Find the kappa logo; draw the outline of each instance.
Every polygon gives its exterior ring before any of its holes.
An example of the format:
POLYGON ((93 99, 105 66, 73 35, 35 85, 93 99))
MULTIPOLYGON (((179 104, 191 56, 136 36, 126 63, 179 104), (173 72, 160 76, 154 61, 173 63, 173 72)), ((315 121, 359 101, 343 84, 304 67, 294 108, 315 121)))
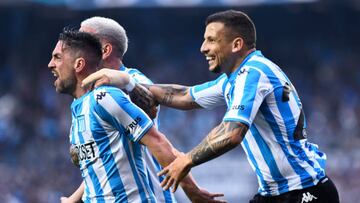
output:
POLYGON ((313 202, 311 201, 318 198, 316 197, 309 192, 305 193, 303 193, 302 199, 301 203, 304 203, 313 202))
POLYGON ((250 72, 246 69, 248 68, 243 68, 239 71, 238 75, 242 74, 246 72, 250 72))
POLYGON ((101 92, 97 94, 96 95, 96 102, 98 103, 99 100, 103 99, 106 95, 107 92, 101 92))

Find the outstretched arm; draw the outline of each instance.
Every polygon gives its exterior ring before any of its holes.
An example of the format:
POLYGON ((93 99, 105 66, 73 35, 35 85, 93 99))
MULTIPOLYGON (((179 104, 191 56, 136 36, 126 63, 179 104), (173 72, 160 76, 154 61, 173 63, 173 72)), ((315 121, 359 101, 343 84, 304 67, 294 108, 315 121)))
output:
POLYGON ((126 89, 129 93, 133 102, 143 109, 146 112, 152 112, 151 108, 160 104, 174 108, 186 110, 200 107, 192 98, 189 91, 189 87, 178 85, 148 85, 135 83, 128 73, 121 71, 110 69, 106 69, 104 68, 90 75, 82 81, 82 86, 88 86, 92 84, 96 87, 103 85, 110 85, 115 86, 121 89, 126 89))
POLYGON ((160 185, 165 188, 163 189, 167 189, 174 185, 174 190, 176 190, 180 181, 188 174, 191 168, 197 165, 201 164, 217 157, 225 153, 234 148, 240 144, 248 129, 248 126, 242 123, 238 122, 222 122, 221 124, 213 129, 202 142, 187 154, 178 156, 176 160, 162 170, 158 175, 166 175, 166 177, 160 185))
MULTIPOLYGON (((176 156, 180 156, 182 154, 176 150, 162 133, 157 131, 153 126, 143 137, 140 142, 147 146, 150 151, 163 167, 168 165, 175 160, 176 156)), ((212 194, 206 191, 199 188, 190 174, 189 173, 180 183, 180 184, 186 194, 192 202, 203 202, 220 203, 224 203, 225 201, 220 200, 216 200, 213 198, 223 196, 223 194, 212 194)))
POLYGON ((130 94, 132 100, 144 105, 150 106, 154 105, 159 104, 178 109, 186 110, 198 108, 202 107, 196 103, 193 99, 190 94, 190 88, 186 86, 171 84, 155 84, 151 85, 147 84, 136 84, 134 88, 130 94))

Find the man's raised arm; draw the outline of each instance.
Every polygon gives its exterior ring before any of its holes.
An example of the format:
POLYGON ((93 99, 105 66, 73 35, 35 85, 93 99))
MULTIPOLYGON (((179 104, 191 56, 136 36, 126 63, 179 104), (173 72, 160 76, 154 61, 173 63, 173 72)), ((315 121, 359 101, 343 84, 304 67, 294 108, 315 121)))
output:
POLYGON ((109 85, 118 87, 118 88, 127 90, 129 93, 133 102, 140 107, 146 112, 150 112, 150 114, 154 111, 153 107, 159 104, 178 109, 186 110, 198 108, 202 107, 196 103, 191 96, 189 92, 190 88, 186 86, 176 85, 162 85, 156 84, 152 85, 135 83, 135 81, 131 78, 129 74, 121 71, 110 69, 102 69, 90 75, 85 79, 83 80, 82 85, 86 86, 94 84, 95 87, 103 85, 109 85))

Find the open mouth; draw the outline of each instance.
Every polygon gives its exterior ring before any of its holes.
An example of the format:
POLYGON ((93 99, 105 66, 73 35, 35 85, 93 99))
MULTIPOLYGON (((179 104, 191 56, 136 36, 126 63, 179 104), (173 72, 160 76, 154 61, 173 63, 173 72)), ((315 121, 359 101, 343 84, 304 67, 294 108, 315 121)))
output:
POLYGON ((59 77, 59 75, 54 71, 52 71, 53 75, 55 78, 54 84, 55 84, 59 77))
POLYGON ((210 65, 212 63, 215 61, 215 56, 206 56, 206 59, 210 65))

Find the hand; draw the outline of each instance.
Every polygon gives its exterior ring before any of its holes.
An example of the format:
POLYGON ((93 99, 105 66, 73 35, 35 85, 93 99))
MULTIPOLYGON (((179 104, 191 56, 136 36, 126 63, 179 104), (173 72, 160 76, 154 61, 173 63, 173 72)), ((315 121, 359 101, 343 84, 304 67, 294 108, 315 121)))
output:
POLYGON ((61 203, 76 203, 79 201, 75 201, 68 197, 61 197, 60 200, 61 203))
POLYGON ((71 145, 70 148, 69 152, 70 152, 71 161, 75 166, 80 167, 80 165, 78 155, 78 150, 75 145, 71 145))
POLYGON ((82 87, 85 87, 95 83, 94 87, 98 87, 102 85, 110 85, 115 86, 121 89, 126 89, 127 85, 129 85, 131 78, 129 74, 123 71, 111 69, 103 68, 96 72, 91 74, 82 81, 82 87))
POLYGON ((187 156, 189 155, 183 154, 179 154, 175 160, 170 164, 158 173, 158 176, 165 175, 167 176, 164 179, 160 184, 163 189, 166 190, 173 186, 172 192, 175 192, 181 180, 189 173, 192 166, 192 162, 190 157, 187 156))
POLYGON ((192 203, 206 203, 204 202, 211 203, 225 203, 228 201, 222 200, 218 200, 214 199, 217 197, 221 197, 225 195, 224 194, 218 193, 211 193, 207 191, 204 189, 200 189, 196 192, 197 193, 191 194, 191 198, 190 198, 192 203))

